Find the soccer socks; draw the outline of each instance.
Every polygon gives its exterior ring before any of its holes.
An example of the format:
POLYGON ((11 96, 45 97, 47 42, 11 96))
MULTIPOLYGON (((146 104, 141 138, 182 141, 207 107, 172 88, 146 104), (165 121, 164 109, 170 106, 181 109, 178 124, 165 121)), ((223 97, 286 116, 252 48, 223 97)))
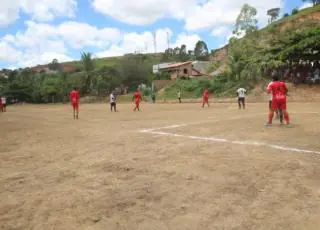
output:
POLYGON ((274 114, 273 111, 270 111, 268 116, 269 120, 268 123, 271 124, 273 119, 274 114))
POLYGON ((290 123, 289 116, 288 112, 286 110, 284 113, 284 118, 287 124, 289 124, 290 123))

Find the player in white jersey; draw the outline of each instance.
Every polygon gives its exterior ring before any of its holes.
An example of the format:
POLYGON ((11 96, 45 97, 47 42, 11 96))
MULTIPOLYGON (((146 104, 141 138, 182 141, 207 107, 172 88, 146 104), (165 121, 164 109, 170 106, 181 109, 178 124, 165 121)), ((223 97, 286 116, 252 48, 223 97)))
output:
POLYGON ((116 110, 116 98, 113 92, 112 92, 109 97, 110 106, 111 108, 111 113, 114 109, 114 112, 118 112, 116 110))
POLYGON ((245 109, 245 103, 246 91, 247 93, 246 89, 245 89, 241 87, 241 89, 240 87, 237 91, 238 101, 239 109, 241 109, 241 104, 242 106, 242 108, 245 109))

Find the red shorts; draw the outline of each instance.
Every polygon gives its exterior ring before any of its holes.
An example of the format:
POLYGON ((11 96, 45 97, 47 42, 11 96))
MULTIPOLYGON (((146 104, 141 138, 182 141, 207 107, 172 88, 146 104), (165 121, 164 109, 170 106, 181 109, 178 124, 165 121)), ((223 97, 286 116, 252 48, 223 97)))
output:
POLYGON ((137 105, 141 104, 140 103, 140 100, 136 100, 135 103, 137 105))
POLYGON ((208 103, 209 99, 210 98, 203 98, 203 103, 208 103))
POLYGON ((72 105, 73 109, 78 109, 79 107, 79 103, 77 102, 73 102, 72 105))
POLYGON ((286 110, 286 100, 274 100, 276 99, 272 100, 272 108, 274 111, 279 109, 284 110, 286 110))

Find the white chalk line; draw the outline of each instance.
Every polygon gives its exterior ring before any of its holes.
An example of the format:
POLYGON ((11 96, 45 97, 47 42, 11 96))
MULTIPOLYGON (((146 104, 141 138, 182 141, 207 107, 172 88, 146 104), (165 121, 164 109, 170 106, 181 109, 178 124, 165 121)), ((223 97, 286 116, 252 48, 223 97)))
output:
POLYGON ((194 136, 186 135, 171 133, 156 131, 145 131, 145 133, 155 134, 158 135, 165 136, 178 137, 192 139, 196 140, 209 141, 215 142, 226 143, 242 145, 260 146, 268 147, 274 149, 285 151, 297 152, 302 153, 306 153, 319 154, 320 156, 320 152, 318 151, 309 150, 296 148, 271 144, 265 142, 253 141, 239 141, 235 140, 235 141, 222 138, 210 137, 206 137, 194 136))
MULTIPOLYGON (((258 141, 234 141, 222 138, 210 137, 205 137, 185 135, 158 131, 156 130, 170 129, 188 126, 191 125, 197 125, 207 123, 217 122, 221 121, 234 120, 238 119, 254 117, 260 115, 265 115, 265 113, 261 113, 257 114, 253 114, 248 116, 242 116, 234 117, 226 119, 219 119, 210 121, 194 123, 184 124, 173 125, 155 128, 149 129, 143 129, 138 132, 154 134, 156 135, 167 136, 179 137, 191 139, 207 141, 220 142, 235 144, 242 145, 263 146, 275 149, 286 151, 305 153, 309 153, 318 154, 320 155, 320 152, 318 151, 309 150, 290 147, 285 146, 281 146, 267 143, 258 141)), ((293 114, 319 114, 319 112, 293 112, 293 114)))

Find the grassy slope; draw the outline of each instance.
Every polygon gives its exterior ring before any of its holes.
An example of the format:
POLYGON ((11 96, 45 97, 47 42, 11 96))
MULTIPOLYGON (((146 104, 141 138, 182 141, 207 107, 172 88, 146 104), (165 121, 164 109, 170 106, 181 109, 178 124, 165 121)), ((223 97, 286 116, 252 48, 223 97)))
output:
MULTIPOLYGON (((190 87, 186 87, 184 82, 180 81, 173 84, 158 92, 158 99, 175 99, 177 90, 180 89, 182 90, 185 98, 198 98, 201 94, 202 88, 200 83, 195 89, 190 90, 190 87)), ((307 15, 309 15, 316 12, 320 12, 320 5, 309 8, 302 10, 297 14, 283 18, 267 26, 259 31, 263 36, 261 37, 268 37, 272 29, 286 24, 301 18, 303 18, 307 15)), ((234 97, 236 90, 241 84, 236 84, 228 83, 228 85, 222 86, 222 91, 214 95, 217 97, 234 97)), ((308 26, 308 21, 302 21, 300 26, 308 26)), ((188 84, 192 84, 197 85, 197 80, 190 80, 188 84)), ((256 88, 253 84, 246 87, 250 89, 256 88)), ((262 82, 261 85, 265 85, 262 82)), ((260 42, 264 42, 263 40, 260 42)))

